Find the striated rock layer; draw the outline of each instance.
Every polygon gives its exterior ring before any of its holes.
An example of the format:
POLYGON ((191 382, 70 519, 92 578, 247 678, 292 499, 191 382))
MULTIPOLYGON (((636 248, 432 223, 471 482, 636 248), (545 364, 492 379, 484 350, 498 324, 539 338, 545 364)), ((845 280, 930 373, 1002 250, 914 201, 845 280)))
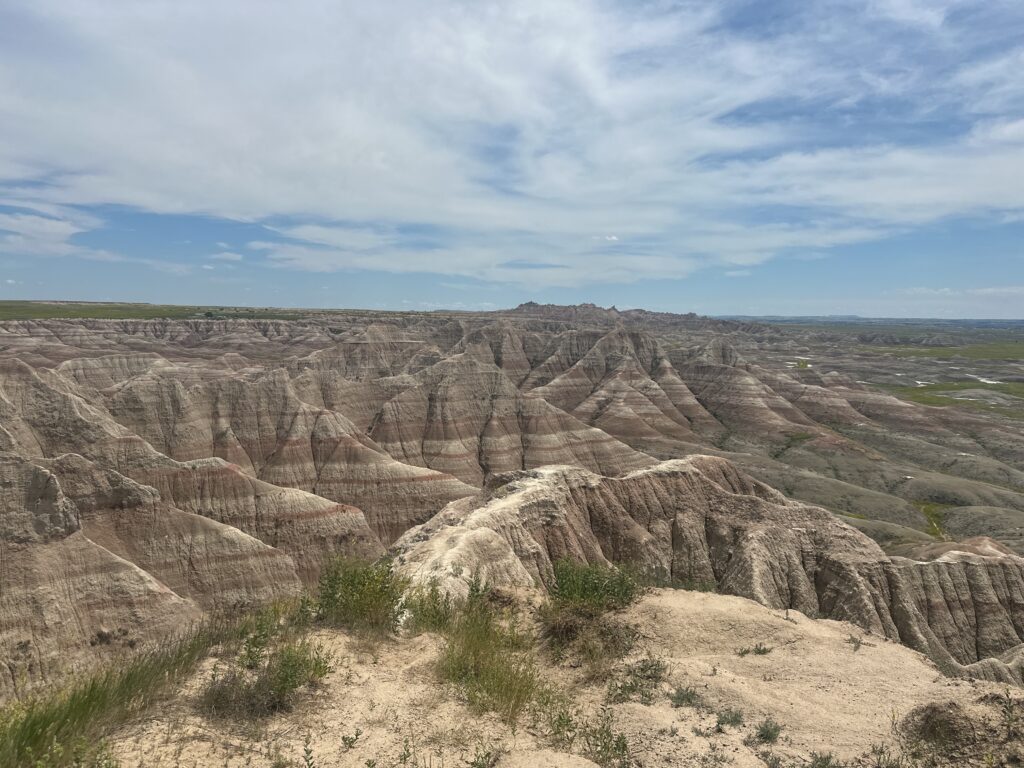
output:
POLYGON ((1021 683, 1024 665, 1024 558, 1004 552, 993 556, 951 551, 928 563, 886 556, 875 542, 821 508, 795 502, 738 471, 729 461, 707 455, 665 462, 618 478, 601 477, 580 468, 553 467, 501 477, 481 496, 454 502, 428 523, 408 532, 394 545, 402 570, 420 581, 440 580, 449 590, 465 589, 465 574, 476 573, 492 584, 519 586, 550 585, 555 561, 564 557, 596 563, 630 563, 668 582, 711 587, 776 608, 794 609, 811 616, 846 620, 923 652, 947 670, 1021 683))

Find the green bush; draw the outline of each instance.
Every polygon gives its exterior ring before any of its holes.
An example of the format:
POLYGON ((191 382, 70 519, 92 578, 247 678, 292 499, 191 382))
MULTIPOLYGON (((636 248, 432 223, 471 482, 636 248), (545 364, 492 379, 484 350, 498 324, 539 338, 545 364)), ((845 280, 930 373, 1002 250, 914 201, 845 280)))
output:
POLYGON ((672 706, 676 708, 685 707, 689 707, 698 708, 702 706, 702 698, 699 692, 693 686, 681 687, 677 686, 670 696, 672 706))
POLYGON ((743 715, 741 711, 734 709, 728 708, 718 713, 716 725, 720 729, 726 726, 731 726, 736 727, 742 725, 743 721, 743 715))
POLYGON ((760 722, 756 727, 754 734, 754 738, 757 743, 764 744, 775 744, 781 735, 782 726, 769 716, 760 722))
POLYGON ((602 613, 626 607, 640 597, 644 589, 634 576, 626 570, 579 563, 564 559, 554 563, 555 583, 551 590, 552 599, 561 604, 587 609, 594 613, 602 613))
POLYGON ((541 633, 556 660, 562 658, 571 650, 577 655, 591 678, 604 677, 615 660, 625 656, 633 647, 637 635, 635 629, 608 616, 609 612, 626 607, 642 594, 643 588, 628 571, 561 560, 554 565, 556 582, 551 591, 551 597, 539 610, 541 633))
POLYGON ((372 564, 340 557, 322 570, 319 585, 318 608, 318 618, 327 624, 378 637, 392 634, 397 630, 402 611, 403 592, 408 584, 393 572, 388 562, 380 561, 372 564))
POLYGON ((426 587, 416 587, 408 591, 405 597, 404 607, 406 612, 405 628, 413 635, 428 632, 442 633, 450 627, 454 616, 456 607, 455 602, 450 596, 442 592, 435 582, 426 587))

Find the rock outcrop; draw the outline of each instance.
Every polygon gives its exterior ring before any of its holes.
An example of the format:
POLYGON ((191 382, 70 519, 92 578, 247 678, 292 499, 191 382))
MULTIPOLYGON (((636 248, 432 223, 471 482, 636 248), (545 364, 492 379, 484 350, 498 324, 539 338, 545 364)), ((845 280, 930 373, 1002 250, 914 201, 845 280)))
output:
POLYGON ((793 501, 738 471, 729 461, 705 455, 665 462, 618 478, 601 477, 578 468, 552 467, 500 477, 481 496, 452 503, 428 523, 407 533, 394 546, 403 571, 420 581, 438 580, 451 590, 465 589, 465 574, 477 573, 490 583, 514 586, 551 585, 554 561, 564 558, 601 563, 628 563, 667 583, 706 587, 755 600, 769 607, 794 609, 810 616, 845 620, 926 653, 944 668, 990 678, 1022 682, 1021 653, 1024 641, 1024 558, 1004 552, 982 555, 966 552, 948 553, 927 563, 886 556, 876 543, 823 509, 793 501))

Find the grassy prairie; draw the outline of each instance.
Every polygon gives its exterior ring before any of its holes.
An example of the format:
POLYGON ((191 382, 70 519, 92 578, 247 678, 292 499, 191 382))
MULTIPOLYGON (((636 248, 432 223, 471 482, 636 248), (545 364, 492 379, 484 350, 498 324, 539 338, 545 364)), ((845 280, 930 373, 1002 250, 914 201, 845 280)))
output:
POLYGON ((925 405, 945 407, 957 406, 1004 416, 1015 419, 1024 419, 1024 382, 1003 382, 996 384, 989 384, 977 381, 959 381, 930 384, 919 386, 890 388, 891 392, 900 398, 925 405), (1020 399, 1020 405, 997 405, 977 400, 971 400, 953 397, 956 393, 967 390, 985 390, 997 392, 1020 399))
POLYGON ((973 360, 1024 360, 1024 341, 999 341, 946 347, 869 347, 873 351, 907 357, 922 357, 936 359, 946 359, 961 358, 973 360))
POLYGON ((0 320, 59 319, 192 319, 208 317, 227 318, 292 319, 305 315, 302 311, 270 308, 176 305, 166 305, 139 303, 50 302, 40 301, 0 301, 0 320))

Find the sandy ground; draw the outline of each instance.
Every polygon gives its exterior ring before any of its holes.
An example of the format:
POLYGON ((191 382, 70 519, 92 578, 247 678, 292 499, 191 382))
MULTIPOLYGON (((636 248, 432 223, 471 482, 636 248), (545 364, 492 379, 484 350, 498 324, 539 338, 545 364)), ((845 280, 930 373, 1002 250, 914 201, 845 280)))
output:
MULTIPOLYGON (((693 592, 656 590, 619 617, 637 626, 641 639, 625 663, 650 655, 666 662, 668 675, 650 706, 631 701, 609 707, 617 730, 628 736, 635 758, 642 766, 763 767, 762 746, 745 744, 760 720, 769 715, 782 725, 782 736, 771 751, 788 761, 807 758, 811 752, 832 752, 841 759, 863 755, 873 744, 892 743, 891 723, 922 703, 956 701, 966 705, 997 686, 945 678, 922 655, 843 623, 812 620, 794 612, 788 617, 745 599, 693 592), (706 708, 672 707, 668 695, 676 685, 697 688, 706 708), (716 712, 727 707, 742 711, 744 724, 714 734, 716 712), (737 650, 760 643, 772 648, 770 654, 738 656, 737 650), (856 650, 851 636, 865 640, 856 650)), ((322 687, 291 712, 252 726, 208 721, 196 713, 195 694, 215 663, 210 661, 181 692, 143 719, 119 731, 110 744, 123 765, 162 768, 261 766, 301 765, 306 739, 318 768, 490 765, 473 759, 492 753, 503 755, 496 764, 505 768, 581 767, 594 765, 580 757, 551 750, 544 737, 524 721, 515 731, 491 715, 478 715, 462 705, 456 692, 438 683, 433 669, 440 641, 431 636, 397 640, 371 649, 341 633, 321 630, 315 637, 334 653, 336 668, 322 687), (351 747, 344 741, 360 732, 351 747)), ((544 678, 569 693, 584 710, 595 715, 605 703, 606 681, 585 685, 579 672, 566 666, 544 666, 544 678)))

